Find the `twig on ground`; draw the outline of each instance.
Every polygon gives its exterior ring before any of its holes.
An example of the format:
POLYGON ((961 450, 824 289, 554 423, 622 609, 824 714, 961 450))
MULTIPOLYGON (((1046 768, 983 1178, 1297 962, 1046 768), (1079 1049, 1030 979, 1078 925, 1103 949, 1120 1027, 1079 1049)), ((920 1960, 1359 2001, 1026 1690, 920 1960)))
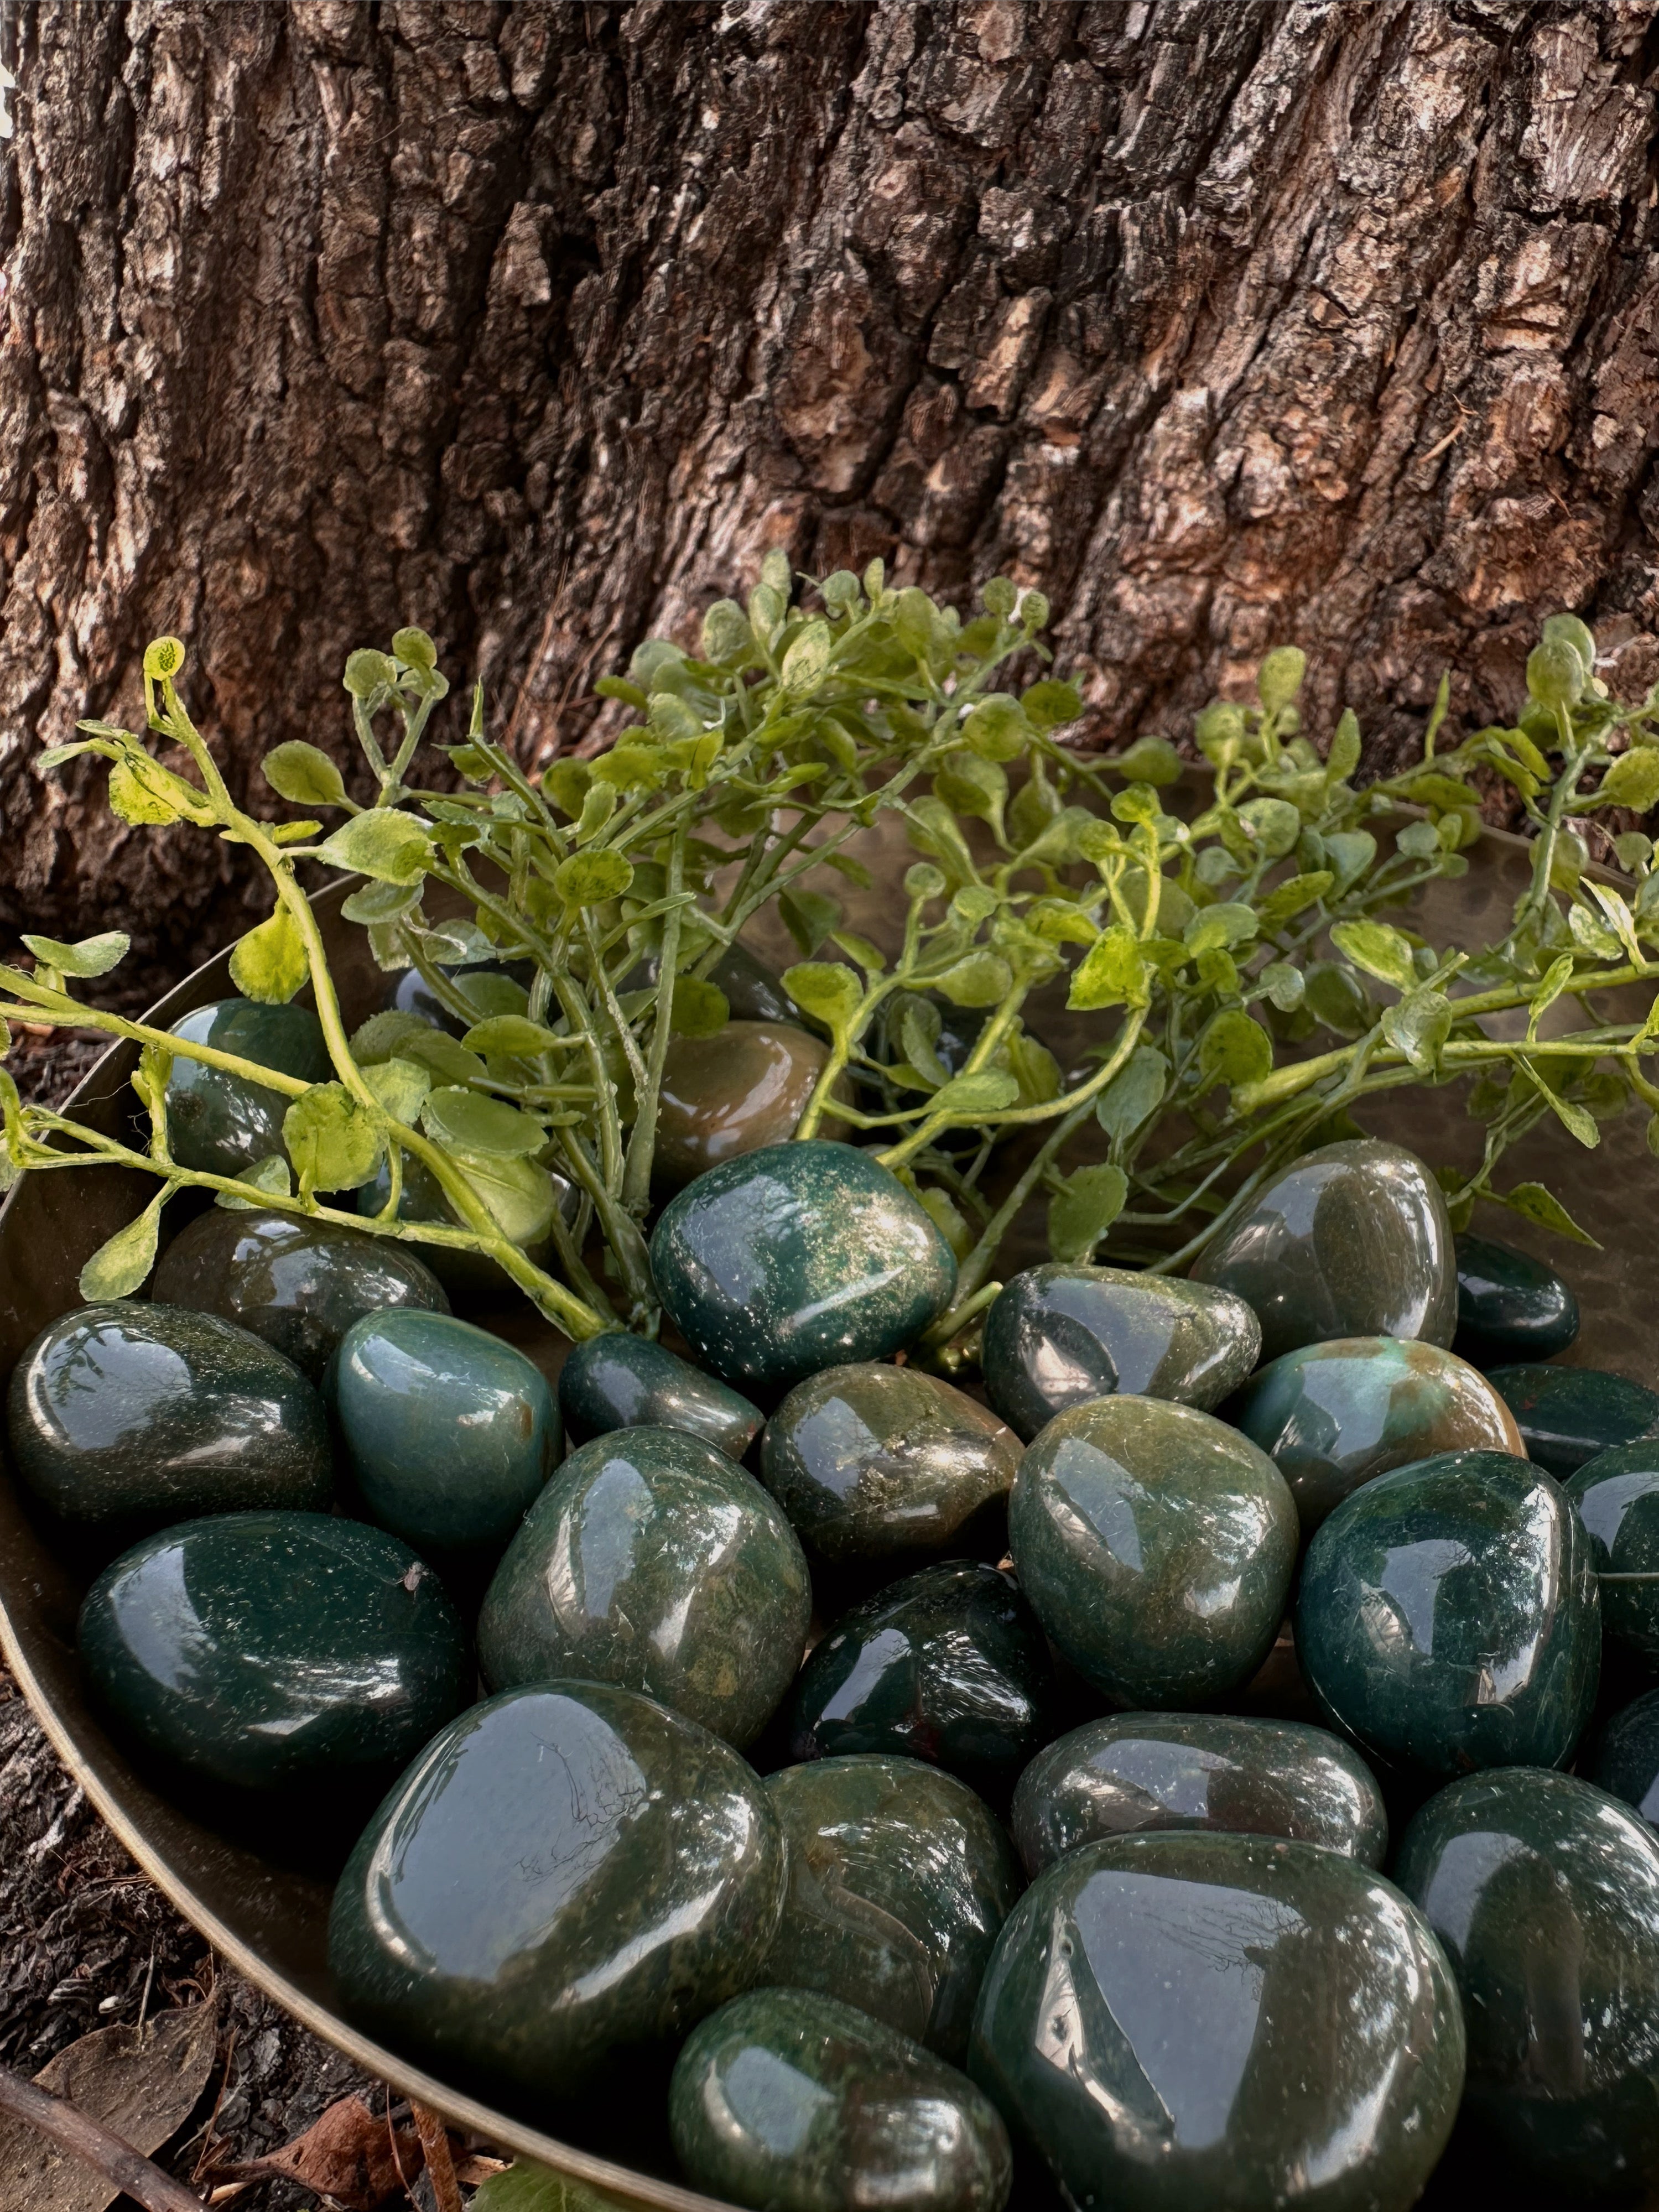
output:
POLYGON ((0 2109, 18 2118, 101 2173, 114 2189, 124 2192, 149 2212, 203 2212, 200 2198, 118 2136, 64 2100, 53 2096, 7 2069, 0 2068, 0 2109))
POLYGON ((439 2212, 463 2212, 463 2205, 445 2124, 438 2112, 419 2103, 411 2101, 410 2110, 419 2136, 439 2212))

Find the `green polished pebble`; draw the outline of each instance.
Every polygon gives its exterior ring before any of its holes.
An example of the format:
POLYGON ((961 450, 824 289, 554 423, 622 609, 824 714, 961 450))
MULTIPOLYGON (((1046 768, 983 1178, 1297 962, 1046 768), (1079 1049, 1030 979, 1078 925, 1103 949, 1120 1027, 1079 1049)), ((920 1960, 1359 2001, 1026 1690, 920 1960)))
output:
POLYGON ((976 1992, 1002 1923, 1022 1887, 1018 1864, 1005 1833, 976 1795, 955 1777, 908 1758, 869 1755, 833 1758, 792 1766, 769 1778, 765 1790, 786 1838, 789 1881, 781 1920, 759 1979, 836 1996, 957 2063, 964 2052, 976 1992))
POLYGON ((471 1700, 474 1669, 461 1626, 438 1577, 394 1536, 357 1522, 306 1512, 240 1512, 189 1522, 152 1535, 122 1555, 94 1581, 80 1612, 80 1655, 91 1691, 121 1735, 174 1765, 220 1783, 260 1791, 368 1784, 379 1794, 433 1735, 471 1700))
POLYGON ((699 1362, 736 1388, 769 1396, 831 1364, 884 1358, 908 1344, 947 1309, 956 1285, 956 1261, 941 1233, 910 1192, 870 1154, 840 1143, 817 1139, 770 1146, 712 1168, 670 1202, 657 1223, 651 1243, 652 1268, 664 1305, 699 1362))
POLYGON ((1650 1691, 1615 1713, 1602 1731, 1589 1776, 1595 1784, 1638 1812, 1650 1826, 1659 1826, 1659 1691, 1650 1691))
POLYGON ((762 1449, 762 1476, 813 1553, 833 1564, 880 1560, 898 1566, 929 1553, 964 1553, 1000 1559, 1006 1544, 1006 1500, 1021 1455, 1018 1441, 997 1417, 946 1382, 915 1368, 868 1362, 829 1368, 796 1385, 766 1425, 762 1449))
POLYGON ((1272 1647, 1281 1621, 1299 1545, 1296 1510, 1282 1475, 1259 1448, 1212 1416, 1191 1407, 1143 1397, 1109 1396, 1060 1414, 1026 1450, 1010 1502, 1010 1544, 1022 1589, 1050 1637, 1071 1664, 1097 1688, 1136 1705, 1176 1709, 1202 1704, 1249 1681, 1272 1647))
POLYGON ((798 1760, 859 1753, 886 1753, 930 1760, 957 1776, 987 1797, 1004 1803, 1022 1768, 1054 1731, 1056 1692, 1053 1663, 1040 1626, 1011 1578, 987 1563, 939 1563, 892 1583, 842 1615, 807 1660, 791 1697, 787 1721, 789 1756, 798 1760))
POLYGON ((1457 1326, 1452 1350, 1482 1370, 1508 1363, 1547 1360, 1571 1346, 1580 1331, 1578 1300, 1563 1279, 1541 1262, 1500 1242, 1463 1232, 1455 1237, 1458 1296, 1457 1326))
POLYGON ((758 1980, 778 1925, 786 1876, 783 1841, 767 1790, 730 1746, 645 1697, 612 1686, 567 1680, 511 1690, 465 1712, 434 1737, 393 1789, 360 1839, 335 1890, 328 1954, 341 2005, 349 2019, 495 2103, 552 2116, 604 2093, 625 2099, 641 2064, 661 2057, 697 2020, 758 1980))
POLYGON ((328 1389, 335 1419, 363 1502, 370 1516, 423 1552, 485 1552, 507 1543, 551 1473, 562 1442, 557 1408, 546 1379, 522 1352, 482 1328, 447 1315, 393 1308, 361 1319, 346 1332, 330 1370, 328 1389))
POLYGON ((732 1020, 710 1036, 675 1036, 668 1046, 663 1072, 653 1173, 659 1186, 676 1190, 721 1162, 790 1140, 829 1060, 830 1048, 794 1023, 762 1023, 732 1020))
POLYGON ((1013 1276, 990 1308, 983 1335, 982 1369, 991 1402, 1023 1438, 1030 1439, 1054 1415, 1102 1395, 1120 1393, 1173 1400, 1211 1411, 1253 1371, 1261 1349, 1261 1328, 1251 1308, 1231 1292, 1199 1283, 1102 1267, 1054 1262, 1013 1276))
POLYGON ((763 1426, 763 1415, 748 1400, 653 1340, 611 1329, 573 1346, 559 1372, 559 1406, 568 1434, 578 1441, 639 1425, 668 1427, 699 1436, 737 1461, 742 1458, 763 1426))
POLYGON ((1589 1539, 1599 1583, 1604 1632, 1650 1661, 1659 1662, 1659 1437, 1615 1446, 1588 1461, 1565 1486, 1589 1539))
POLYGON ((1601 1616, 1591 1547, 1564 1492, 1548 1475, 1523 1461, 1495 1452, 1449 1453, 1378 1478, 1352 1495, 1318 1529, 1304 1561, 1294 1625, 1299 1665, 1319 1705, 1334 1723, 1382 1759, 1428 1776, 1449 1777, 1475 1767, 1557 1765, 1568 1759, 1592 1712, 1600 1668, 1601 1616))
POLYGON ((1343 2212, 1405 2212, 1421 2191, 1453 2127, 1464 2075, 1464 2033, 1456 1990, 1443 1950, 1416 1908, 1372 1870, 1333 1851, 1268 1837, 1189 1832, 1124 1836, 1082 1847, 1046 1869, 1008 1918, 979 1998, 968 2069, 1053 2174, 1068 2206, 1114 2212, 1274 2212, 1294 2204, 1343 2212))
POLYGON ((586 1443, 562 1463, 531 1507, 492 1580, 478 1623, 479 1663, 495 1690, 560 1675, 607 1681, 647 1693, 742 1748, 756 1736, 787 1692, 801 1660, 811 1612, 811 1579, 799 1542, 779 1507, 757 1480, 711 1444, 682 1431, 647 1425, 614 1432, 586 1443))
POLYGON ((345 1330, 361 1316, 398 1305, 447 1313, 448 1302, 441 1285, 410 1247, 289 1214, 214 1208, 189 1223, 169 1243, 153 1278, 152 1294, 158 1302, 217 1314, 270 1342, 314 1382, 319 1382, 345 1330))
POLYGON ((119 1300, 78 1308, 52 1323, 26 1350, 12 1374, 7 1410, 9 1449, 26 1484, 53 1512, 71 1522, 136 1526, 263 1507, 307 1510, 327 1507, 333 1492, 332 1457, 322 1401, 299 1369, 260 1338, 214 1315, 149 1302, 119 1300))
POLYGON ((1630 2194, 1659 2181, 1659 1841, 1630 1808, 1588 1784, 1557 1772, 1517 1767, 1467 1777, 1439 1792, 1414 1816, 1401 1841, 1395 1879, 1421 1909, 1449 1953, 1462 1999, 1468 2042, 1465 2117, 1514 2169, 1563 2208, 1630 2194))
POLYGON ((1514 1415, 1529 1456, 1564 1481, 1598 1455, 1659 1431, 1659 1395, 1617 1374, 1590 1369, 1528 1363, 1491 1369, 1487 1379, 1504 1398, 1514 1415))
POLYGON ((1270 1362, 1301 1346, 1336 1338, 1383 1334, 1450 1346, 1456 1322, 1457 1288, 1452 1232, 1443 1195, 1435 1178, 1415 1156, 1394 1145, 1368 1138, 1335 1143, 1307 1153, 1260 1193, 1244 1214, 1206 1248, 1191 1270, 1192 1279, 1231 1290, 1253 1307, 1261 1322, 1261 1358, 1270 1362))
POLYGON ((1297 1723, 1212 1714, 1128 1713, 1091 1721, 1046 1747, 1021 1774, 1011 1810, 1011 1828, 1028 1873, 1033 1877, 1063 1853, 1110 1836, 1149 1831, 1194 1828, 1273 1835, 1333 1850, 1373 1867, 1382 1864, 1389 1832, 1382 1796, 1373 1775, 1348 1745, 1325 1730, 1297 1723))
POLYGON ((1304 1346, 1263 1367, 1225 1407, 1226 1418, 1273 1458, 1289 1484, 1306 1537, 1356 1488, 1394 1468, 1457 1449, 1485 1449, 1524 1456, 1519 1430, 1505 1402, 1474 1367, 1441 1347, 1419 1340, 1368 1335, 1304 1346))
POLYGON ((1012 2150, 1002 2118, 975 2083, 914 2041, 834 1998, 804 1990, 764 1987, 738 1996, 695 2028, 676 2065, 670 2094, 670 2127, 675 2150, 690 2183, 705 2194, 762 2212, 1000 2212, 1012 2185, 1012 2150))
MULTIPOLYGON (((166 1091, 168 1137, 173 1156, 180 1165, 196 1171, 236 1176, 266 1158, 285 1154, 282 1123, 293 1097, 180 1055, 174 1058, 166 1091)), ((316 1013, 297 1005, 263 1005, 236 997, 199 1008, 173 1024, 170 1034, 309 1083, 328 1080, 333 1071, 316 1013)))

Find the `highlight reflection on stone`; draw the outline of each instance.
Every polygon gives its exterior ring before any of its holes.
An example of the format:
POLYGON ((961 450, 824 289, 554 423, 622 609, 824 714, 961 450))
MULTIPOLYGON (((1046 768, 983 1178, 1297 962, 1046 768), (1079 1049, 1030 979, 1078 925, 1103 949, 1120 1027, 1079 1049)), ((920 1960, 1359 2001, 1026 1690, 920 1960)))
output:
POLYGON ((1490 1369, 1487 1379, 1511 1408, 1529 1456, 1561 1480, 1566 1480, 1596 1455, 1659 1429, 1659 1394, 1616 1374, 1598 1370, 1527 1363, 1490 1369))
MULTIPOLYGON (((235 1176, 268 1157, 286 1156, 281 1127, 292 1096, 180 1055, 174 1058, 166 1091, 169 1144, 178 1164, 193 1170, 235 1176)), ((327 1079, 332 1072, 319 1021, 313 1012, 296 1005, 264 1005, 234 997, 196 1010, 172 1024, 173 1035, 312 1084, 327 1079)))
POLYGON ((1566 1492, 1589 1540, 1592 1559, 1599 1582, 1603 1631, 1650 1661, 1659 1661, 1659 1437, 1616 1446, 1589 1459, 1566 1485, 1566 1492))

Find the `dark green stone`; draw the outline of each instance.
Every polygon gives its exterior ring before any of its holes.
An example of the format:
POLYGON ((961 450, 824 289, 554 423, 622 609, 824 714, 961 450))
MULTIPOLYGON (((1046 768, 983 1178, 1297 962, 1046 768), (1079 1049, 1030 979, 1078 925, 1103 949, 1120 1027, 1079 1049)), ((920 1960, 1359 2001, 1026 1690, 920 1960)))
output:
POLYGON ((699 2023, 677 2063, 671 2088, 670 2124, 675 2150, 690 2185, 709 2196, 760 2212, 862 2212, 875 2205, 907 2212, 1000 2212, 1012 2183, 1012 2150, 1000 2115, 973 2082, 917 2043, 831 1997, 798 1989, 768 1988, 749 1991, 699 2023))
POLYGON ((1659 1826, 1659 1691, 1651 1691, 1635 1699, 1612 1717, 1602 1732, 1590 1772, 1591 1781, 1635 1809, 1651 1826, 1659 1826))
POLYGON ((982 1365, 988 1395, 1019 1435, 1030 1440, 1054 1414, 1110 1393, 1135 1394, 1212 1409, 1253 1371, 1260 1352, 1261 1328, 1243 1299, 1206 1285, 1109 1267, 1054 1263, 1016 1274, 991 1306, 984 1329, 982 1365))
POLYGON ((546 1379, 522 1352, 482 1328, 447 1315, 396 1309, 363 1317, 347 1330, 330 1371, 329 1389, 338 1429, 364 1504, 370 1516, 423 1552, 480 1551, 500 1547, 509 1540, 553 1470, 562 1443, 558 1410, 546 1379))
POLYGON ((1396 1467, 1458 1449, 1488 1449, 1519 1456, 1522 1450, 1519 1431, 1504 1401, 1474 1367, 1449 1352, 1422 1341, 1370 1335, 1304 1346, 1263 1367, 1225 1408, 1226 1418, 1272 1457, 1290 1485, 1305 1537, 1354 1489, 1396 1467))
MULTIPOLYGON (((578 1194, 568 1180, 530 1161, 501 1161, 472 1167, 478 1188, 504 1232, 538 1264, 547 1255, 555 1211, 574 1218, 578 1194)), ((478 1301, 519 1294, 495 1261, 478 1252, 431 1244, 418 1249, 445 1288, 459 1298, 478 1301)), ((429 1170, 418 1160, 405 1157, 397 1218, 411 1222, 465 1225, 429 1170)), ((373 1180, 356 1193, 356 1211, 368 1218, 380 1215, 390 1198, 389 1167, 384 1161, 373 1180)))
POLYGON ((1082 1847, 1048 1868, 1009 1917, 981 1995, 968 2069, 1052 2172, 1069 2206, 1166 2212, 1263 2212, 1296 2204, 1346 2212, 1403 2212, 1419 2195, 1453 2128, 1464 2075, 1464 2038, 1457 1997, 1444 1954, 1414 1906, 1371 1870, 1333 1851, 1267 1837, 1190 1832, 1121 1837, 1082 1847))
POLYGON ((664 1305, 699 1362, 736 1387, 769 1397, 825 1366, 885 1357, 907 1345, 948 1308, 956 1283, 956 1262, 944 1237, 918 1201, 873 1156, 842 1144, 817 1139, 770 1146, 717 1166, 679 1194, 662 1212, 651 1241, 651 1266, 664 1305))
POLYGON ((1457 1354, 1484 1370, 1507 1363, 1547 1360, 1568 1348, 1577 1339, 1581 1323, 1578 1303, 1570 1286, 1547 1266, 1500 1242, 1463 1232, 1455 1238, 1458 1297, 1456 1333, 1452 1346, 1457 1354))
POLYGON ((1299 1545, 1296 1510, 1284 1478, 1259 1448, 1211 1415, 1192 1407, 1145 1397, 1102 1398, 1058 1416, 1025 1452, 1010 1503, 1010 1542, 1022 1589, 1061 1653, 1094 1686, 1138 1707, 1182 1708, 1202 1703, 1249 1681, 1266 1656, 1279 1628, 1299 1545))
POLYGON ((1009 1577, 981 1561, 938 1564, 892 1584, 842 1615, 811 1655, 801 1674, 788 1708, 788 1753, 798 1761, 856 1753, 887 1753, 933 1761, 993 1800, 1005 1802, 1023 1765, 1053 1732, 1056 1692, 1051 1657, 1036 1619, 1009 1577))
POLYGON ((1619 1375, 1593 1369, 1523 1364, 1491 1369, 1487 1379, 1504 1398, 1516 1418, 1528 1456, 1561 1480, 1565 1480, 1596 1455, 1659 1429, 1659 1395, 1619 1375))
POLYGON ((332 1460, 323 1403, 300 1370, 261 1339, 213 1315, 152 1303, 122 1300, 79 1308, 55 1321, 28 1346, 13 1373, 8 1398, 8 1434, 13 1456, 24 1480, 52 1510, 73 1522, 136 1525, 264 1507, 308 1510, 327 1506, 332 1493, 332 1460))
POLYGON ((1000 1929, 1022 1886, 1018 1862, 1004 1832, 976 1795, 953 1776, 910 1759, 872 1755, 830 1759, 786 1768, 765 1784, 787 1845, 788 1887, 781 1922, 759 1978, 836 1996, 956 2063, 964 2053, 975 1996, 1000 1929))
POLYGON ((1592 1559, 1598 1577, 1604 1632, 1652 1661, 1659 1661, 1659 1437, 1615 1446, 1588 1461, 1565 1486, 1589 1539, 1592 1559))
POLYGON ((108 1567, 94 1583, 81 1610, 77 1642, 91 1690, 121 1734, 181 1768, 244 1790, 368 1784, 380 1790, 472 1695, 473 1671, 462 1628, 439 1579, 397 1538, 359 1522, 310 1512, 245 1512, 188 1522, 145 1539, 108 1567))
POLYGON ((1261 1358, 1270 1362, 1300 1346, 1335 1338, 1382 1334, 1450 1346, 1456 1324, 1457 1290, 1452 1234, 1443 1195, 1435 1178, 1415 1156, 1393 1145, 1370 1138, 1337 1142, 1306 1154, 1257 1196, 1247 1212, 1209 1245, 1191 1270, 1193 1279, 1231 1290, 1246 1300, 1261 1321, 1261 1358))
POLYGON ((668 1427, 699 1436, 734 1459, 742 1458, 763 1425, 763 1415, 749 1401, 655 1342, 613 1329, 573 1346, 559 1373, 559 1405, 568 1433, 578 1441, 640 1425, 668 1427))
MULTIPOLYGON (((268 1157, 286 1156, 281 1128, 292 1097, 179 1055, 175 1058, 167 1087, 168 1135, 173 1158, 188 1170, 234 1176, 268 1157)), ((333 1073, 317 1015, 299 1005, 263 1005, 237 998, 213 1003, 188 1014, 172 1025, 171 1034, 310 1083, 327 1080, 333 1073)))
POLYGON ((1381 1792, 1371 1772, 1351 1747, 1325 1730, 1297 1723, 1211 1714, 1129 1713, 1093 1720, 1048 1746, 1020 1776, 1011 1810, 1011 1828, 1029 1875, 1034 1876, 1063 1853, 1110 1836, 1149 1831, 1195 1828, 1279 1836, 1335 1850, 1370 1866, 1381 1865, 1388 1844, 1388 1821, 1381 1792))
POLYGON ((399 1305, 448 1312, 448 1300, 439 1280, 407 1245, 279 1212, 261 1213, 214 1207, 188 1224, 167 1245, 152 1282, 152 1294, 158 1302, 217 1314, 264 1339, 318 1382, 347 1328, 362 1315, 399 1305))
POLYGON ((1601 1617, 1590 1546, 1563 1491, 1547 1475, 1522 1460, 1489 1451, 1447 1454, 1377 1478, 1340 1505, 1315 1536, 1304 1562, 1296 1615, 1297 1652, 1304 1674, 1323 1711, 1377 1757, 1427 1775, 1446 1777, 1480 1766, 1559 1765, 1571 1755, 1593 1709, 1600 1665, 1601 1617))
POLYGON ((635 2069, 721 2003, 757 1981, 777 1927, 785 1879, 783 1842, 766 1790, 725 1742, 645 1697, 612 1686, 568 1681, 509 1691, 463 1713, 428 1744, 380 1808, 351 1856, 335 1893, 328 1957, 347 2016, 495 2103, 554 2114, 605 2081, 623 2093, 635 2069))
POLYGON ((1006 1499, 1020 1460, 1018 1441, 995 1415, 943 1380, 916 1369, 873 1362, 831 1367, 795 1386, 766 1425, 762 1453, 762 1475, 814 1554, 834 1564, 874 1559, 895 1564, 948 1551, 999 1559, 1006 1544, 1006 1499))
POLYGON ((1659 2181, 1659 1843, 1631 1809, 1589 1784, 1558 1773, 1518 1768, 1467 1777, 1438 1793, 1413 1818, 1402 1840, 1395 1879, 1420 1907, 1449 1953, 1462 1995, 1468 2044, 1465 2112, 1491 2145, 1564 2208, 1659 2181))
POLYGON ((594 1439, 562 1462, 530 1509, 492 1580, 478 1623, 480 1666, 492 1689, 564 1675, 611 1682, 647 1693, 740 1747, 752 1741, 784 1696, 800 1662, 811 1612, 811 1583, 800 1547, 781 1511, 760 1484, 709 1443, 668 1428, 636 1427, 594 1439))

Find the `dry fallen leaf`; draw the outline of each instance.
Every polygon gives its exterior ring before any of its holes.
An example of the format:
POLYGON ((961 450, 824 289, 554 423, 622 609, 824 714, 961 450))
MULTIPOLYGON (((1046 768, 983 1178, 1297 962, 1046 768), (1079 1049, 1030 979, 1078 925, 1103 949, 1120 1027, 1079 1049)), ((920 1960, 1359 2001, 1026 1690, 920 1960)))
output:
MULTIPOLYGON (((37 2086, 67 2101, 146 2155, 156 2151, 180 2128, 199 2099, 211 2072, 216 2045, 214 2007, 202 2004, 161 2013, 139 2030, 123 2023, 92 2032, 65 2048, 33 2077, 37 2086)), ((19 2122, 0 2118, 0 2201, 6 2212, 103 2212, 118 2194, 102 2174, 19 2122)))
POLYGON ((289 2178, 352 2212, 373 2212, 418 2174, 423 2161, 419 2138, 411 2126, 398 2129, 395 2147, 385 2117, 372 2114, 358 2096, 349 2094, 331 2105, 308 2130, 279 2149, 255 2161, 218 2170, 221 2183, 275 2178, 289 2178))

